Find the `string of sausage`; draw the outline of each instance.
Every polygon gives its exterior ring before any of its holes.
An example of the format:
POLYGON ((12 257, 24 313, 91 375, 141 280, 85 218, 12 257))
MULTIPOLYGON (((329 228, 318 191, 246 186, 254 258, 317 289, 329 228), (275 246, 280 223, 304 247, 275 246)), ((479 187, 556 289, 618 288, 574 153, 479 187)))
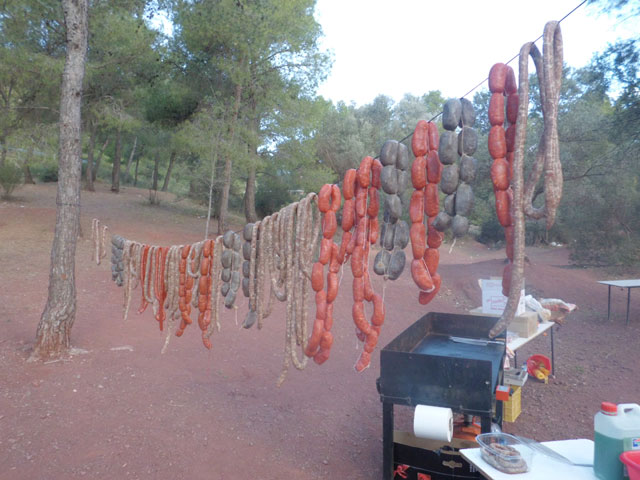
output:
POLYGON ((504 229, 508 262, 504 267, 502 279, 503 294, 508 296, 513 265, 513 223, 512 208, 513 192, 512 183, 518 101, 517 86, 513 69, 503 63, 498 63, 492 66, 489 75, 489 89, 492 94, 490 100, 488 114, 491 127, 488 139, 488 147, 489 153, 494 160, 491 167, 491 177, 495 198, 496 213, 499 222, 504 229), (507 96, 507 119, 510 124, 505 133, 505 96, 507 96))
POLYGON ((339 210, 341 205, 341 192, 339 186, 335 184, 324 184, 318 194, 318 209, 322 216, 322 238, 318 261, 314 263, 311 274, 311 287, 315 291, 316 315, 311 334, 305 349, 305 356, 312 357, 317 364, 322 364, 329 358, 330 350, 333 343, 333 336, 330 331, 333 324, 333 303, 338 293, 338 273, 340 266, 338 259, 339 248, 333 239, 337 229, 337 221, 336 214, 339 210), (327 276, 327 287, 324 289, 324 267, 329 264, 329 269, 327 276))
POLYGON ((440 289, 441 280, 437 270, 439 259, 438 249, 442 242, 442 234, 435 229, 432 224, 439 211, 438 183, 442 174, 442 167, 437 153, 439 142, 437 126, 433 123, 420 120, 416 126, 412 139, 412 149, 415 156, 411 171, 412 184, 415 189, 411 197, 409 211, 411 223, 410 236, 413 258, 411 265, 412 278, 420 290, 419 297, 419 302, 424 305, 430 302, 440 289), (427 215, 427 225, 425 226, 424 219, 427 215))
MULTIPOLYGON (((347 186, 347 177, 345 176, 344 188, 345 192, 352 189, 353 193, 355 213, 353 231, 345 250, 351 257, 351 268, 353 276, 353 291, 354 303, 352 309, 352 315, 356 329, 356 335, 359 340, 364 342, 363 350, 355 365, 356 371, 361 372, 370 366, 370 355, 376 346, 385 315, 382 297, 374 292, 371 284, 369 272, 369 264, 370 246, 377 241, 379 234, 379 227, 378 223, 380 178, 382 170, 382 164, 371 157, 365 157, 356 171, 355 176, 355 182, 347 186), (373 304, 373 311, 370 322, 366 319, 364 301, 373 304)), ((349 183, 353 176, 350 172, 349 183)))
POLYGON ((530 203, 533 196, 532 192, 543 170, 545 174, 545 203, 543 211, 547 221, 547 229, 553 224, 562 191, 562 173, 559 155, 557 128, 558 101, 562 75, 562 38, 559 23, 553 20, 545 25, 543 36, 543 58, 534 43, 528 42, 521 48, 519 60, 519 100, 515 141, 512 185, 513 189, 513 200, 514 248, 510 287, 506 306, 502 316, 489 333, 492 338, 501 333, 514 318, 521 291, 521 287, 524 274, 524 251, 525 233, 524 214, 537 214, 530 203), (544 121, 543 135, 539 142, 534 166, 525 186, 523 172, 529 97, 528 60, 529 54, 534 59, 541 97, 544 121))

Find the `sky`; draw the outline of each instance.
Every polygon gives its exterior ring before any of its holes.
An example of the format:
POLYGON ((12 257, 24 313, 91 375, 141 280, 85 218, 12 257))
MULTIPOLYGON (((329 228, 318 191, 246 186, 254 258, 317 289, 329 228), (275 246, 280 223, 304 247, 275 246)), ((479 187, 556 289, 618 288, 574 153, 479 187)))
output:
MULTIPOLYGON (((334 63, 328 79, 319 87, 318 94, 335 102, 342 101, 360 106, 370 102, 380 93, 399 101, 406 92, 419 96, 431 90, 440 90, 445 98, 460 97, 485 78, 494 63, 507 61, 517 54, 523 44, 540 36, 547 21, 560 19, 578 5, 581 0, 459 0, 455 2, 428 0, 317 0, 315 15, 325 34, 320 47, 332 51, 334 63)), ((594 6, 585 4, 561 23, 564 46, 564 62, 577 68, 588 64, 594 53, 602 51, 618 38, 628 38, 640 32, 640 17, 620 18, 603 14, 594 6)), ((510 64, 518 76, 517 59, 510 64)), ((536 71, 530 61, 529 73, 536 71)), ((542 49, 542 39, 536 45, 542 49)))

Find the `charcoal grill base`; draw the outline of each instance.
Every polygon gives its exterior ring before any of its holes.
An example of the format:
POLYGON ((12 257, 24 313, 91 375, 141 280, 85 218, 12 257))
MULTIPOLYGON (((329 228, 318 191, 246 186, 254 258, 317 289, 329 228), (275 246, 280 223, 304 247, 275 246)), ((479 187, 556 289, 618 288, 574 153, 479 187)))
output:
POLYGON ((382 349, 380 357, 380 376, 377 381, 383 412, 383 479, 391 479, 393 474, 393 463, 394 404, 414 406, 420 404, 451 408, 453 412, 480 417, 482 433, 490 432, 492 422, 502 423, 502 403, 495 400, 495 388, 502 380, 505 349, 503 336, 501 342, 489 341, 488 332, 499 319, 492 317, 446 314, 431 312, 414 323, 382 349), (466 339, 471 342, 454 341, 451 337, 466 339), (478 345, 478 341, 488 341, 485 345, 478 345))

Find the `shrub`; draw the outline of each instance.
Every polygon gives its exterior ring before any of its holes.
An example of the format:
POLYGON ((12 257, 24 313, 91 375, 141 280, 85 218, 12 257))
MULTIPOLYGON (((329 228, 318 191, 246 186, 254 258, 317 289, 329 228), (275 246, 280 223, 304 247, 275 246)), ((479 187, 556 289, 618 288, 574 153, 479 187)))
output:
POLYGON ((16 187, 22 184, 23 178, 22 170, 17 166, 11 163, 6 163, 5 165, 0 167, 0 186, 2 186, 3 191, 2 198, 9 198, 16 187))

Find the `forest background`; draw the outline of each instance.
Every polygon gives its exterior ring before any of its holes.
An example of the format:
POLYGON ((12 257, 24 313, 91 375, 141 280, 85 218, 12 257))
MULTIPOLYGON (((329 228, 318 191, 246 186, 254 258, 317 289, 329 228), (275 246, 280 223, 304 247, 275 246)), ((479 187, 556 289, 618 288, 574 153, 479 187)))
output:
MULTIPOLYGON (((366 155, 376 156, 385 139, 403 139, 419 120, 436 117, 446 99, 436 89, 419 96, 407 94, 398 102, 382 94, 364 106, 329 101, 317 95, 317 88, 331 70, 331 57, 319 47, 322 29, 314 17, 315 0, 265 1, 93 0, 89 12, 89 42, 83 99, 83 196, 91 193, 95 182, 109 182, 115 195, 127 184, 149 189, 149 202, 158 203, 157 191, 168 191, 207 204, 210 197, 219 233, 227 229, 232 214, 252 222, 328 182, 337 182, 366 155), (174 29, 169 37, 157 28, 157 16, 169 19, 174 29)), ((540 222, 527 222, 527 241, 531 244, 558 242, 569 245, 574 261, 581 264, 632 265, 640 262, 640 47, 638 37, 608 45, 583 68, 565 68, 560 104, 559 131, 564 177, 564 196, 556 223, 548 233, 540 222)), ((61 3, 53 0, 5 1, 0 12, 0 183, 6 197, 22 183, 57 181, 60 83, 65 54, 65 33, 61 3)), ((475 154, 480 167, 474 187, 476 197, 471 230, 478 240, 493 245, 503 241, 503 232, 495 216, 489 178, 490 158, 483 147, 475 154)), ((486 145, 489 93, 484 89, 474 94, 480 145, 486 145)), ((536 145, 542 126, 537 93, 533 93, 527 139, 531 146, 536 145)), ((628 1, 601 3, 614 11, 628 1)))

